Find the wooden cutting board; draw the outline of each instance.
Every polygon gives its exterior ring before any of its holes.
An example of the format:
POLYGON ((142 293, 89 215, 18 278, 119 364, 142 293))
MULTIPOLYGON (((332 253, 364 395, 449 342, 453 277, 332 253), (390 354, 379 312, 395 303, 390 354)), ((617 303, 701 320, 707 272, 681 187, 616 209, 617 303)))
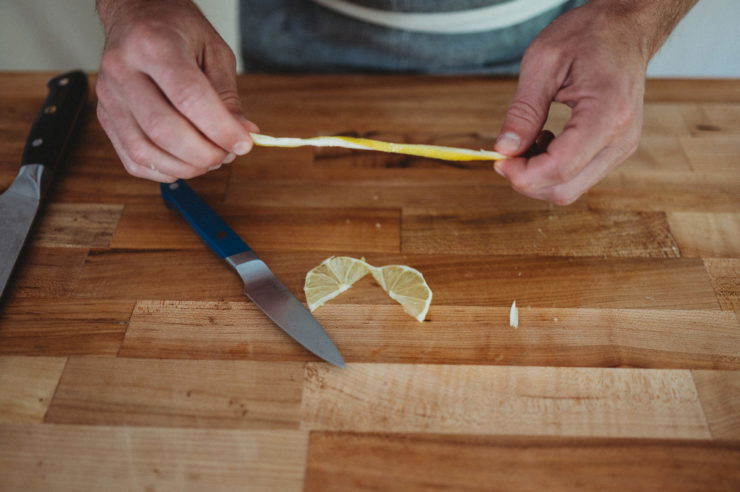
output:
MULTIPOLYGON (((242 295, 239 280, 203 246, 182 220, 163 206, 156 184, 127 176, 94 117, 94 106, 44 211, 0 312, 0 490, 92 489, 377 490, 453 489, 739 490, 740 479, 740 81, 655 81, 648 83, 643 139, 636 154, 575 204, 565 209, 519 196, 485 163, 454 164, 394 155, 331 149, 260 149, 191 183, 301 299, 304 274, 329 255, 363 256, 374 265, 404 263, 422 270, 435 295, 427 322, 417 323, 368 279, 315 313, 342 351, 349 365, 343 371, 319 362, 279 331, 242 295), (520 328, 508 327, 508 308, 514 299, 520 307, 520 328)), ((347 134, 414 143, 490 148, 516 82, 481 78, 330 76, 243 76, 239 81, 247 115, 271 136, 347 134)), ((45 93, 46 74, 0 73, 0 191, 12 181, 28 128, 45 93)), ((547 126, 558 131, 567 119, 567 108, 555 106, 547 126)))

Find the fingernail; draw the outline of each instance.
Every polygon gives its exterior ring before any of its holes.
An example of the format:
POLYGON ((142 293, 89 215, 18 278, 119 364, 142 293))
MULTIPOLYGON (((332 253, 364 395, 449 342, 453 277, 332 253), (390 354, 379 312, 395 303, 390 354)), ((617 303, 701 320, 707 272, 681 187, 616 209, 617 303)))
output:
POLYGON ((494 167, 495 172, 499 174, 500 176, 505 177, 505 175, 501 169, 501 167, 500 169, 501 163, 499 162, 495 162, 493 167, 494 167))
POLYGON ((252 146, 250 142, 246 141, 241 141, 234 145, 231 152, 237 155, 244 155, 248 153, 252 146))
POLYGON ((252 122, 242 115, 242 116, 238 117, 249 127, 250 131, 256 133, 260 133, 260 129, 259 128, 256 124, 252 122))
POLYGON ((229 164, 235 160, 236 158, 236 154, 232 153, 228 153, 222 162, 222 164, 229 164))
POLYGON ((213 166, 208 168, 208 171, 211 171, 219 169, 222 166, 220 165, 216 165, 218 166, 213 166))
POLYGON ((512 132, 506 132, 498 137, 496 141, 495 148, 498 152, 505 154, 512 154, 518 151, 521 144, 521 140, 519 136, 512 132))

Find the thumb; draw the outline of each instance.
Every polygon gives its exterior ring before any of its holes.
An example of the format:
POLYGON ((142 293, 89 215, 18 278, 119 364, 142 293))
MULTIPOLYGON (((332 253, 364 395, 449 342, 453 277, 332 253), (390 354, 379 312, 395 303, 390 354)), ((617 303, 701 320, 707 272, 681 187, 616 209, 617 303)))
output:
POLYGON ((523 61, 516 93, 505 115, 502 127, 494 147, 496 151, 508 156, 517 156, 523 153, 534 144, 542 129, 547 119, 550 105, 558 90, 557 84, 553 83, 553 78, 541 66, 534 69, 526 57, 523 61))

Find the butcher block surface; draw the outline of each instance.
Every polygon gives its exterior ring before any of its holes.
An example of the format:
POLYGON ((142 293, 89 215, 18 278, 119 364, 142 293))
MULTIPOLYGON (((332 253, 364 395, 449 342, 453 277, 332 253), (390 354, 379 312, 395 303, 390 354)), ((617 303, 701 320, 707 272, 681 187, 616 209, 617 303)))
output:
MULTIPOLYGON (((642 141, 635 155, 570 207, 558 207, 515 194, 487 163, 455 163, 342 149, 259 149, 191 183, 303 302, 304 274, 330 255, 364 256, 371 265, 406 264, 422 271, 435 296, 426 322, 415 322, 368 277, 314 313, 348 361, 343 370, 319 361, 278 329, 243 294, 239 278, 208 250, 179 216, 164 207, 157 184, 128 176, 97 122, 92 94, 86 120, 42 212, 0 308, 0 490, 647 490, 739 490, 740 480, 740 81, 654 80, 648 83, 642 141), (508 326, 509 307, 514 299, 520 308, 518 329, 508 326)), ((238 79, 246 114, 267 134, 278 136, 354 135, 403 142, 491 148, 516 81, 481 78, 374 76, 252 76, 238 79)), ((48 73, 0 73, 0 192, 12 181, 29 127, 45 95, 48 73)), ((568 118, 567 107, 555 106, 547 126, 558 131, 568 118)))

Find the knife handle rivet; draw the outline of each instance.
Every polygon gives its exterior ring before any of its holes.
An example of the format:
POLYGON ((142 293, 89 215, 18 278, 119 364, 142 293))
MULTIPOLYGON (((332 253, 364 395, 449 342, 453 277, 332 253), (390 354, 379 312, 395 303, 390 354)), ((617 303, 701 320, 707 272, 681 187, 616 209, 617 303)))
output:
POLYGON ((179 186, 179 184, 175 182, 176 183, 172 183, 169 185, 169 189, 174 190, 176 190, 179 186))
POLYGON ((42 145, 43 143, 43 139, 41 138, 37 138, 33 140, 31 144, 34 147, 38 147, 42 145))
POLYGON ((47 114, 52 114, 56 112, 57 110, 57 106, 55 105, 49 105, 44 109, 44 113, 47 114))
POLYGON ((65 86, 69 83, 69 79, 65 77, 65 78, 60 79, 58 83, 61 86, 65 86))

